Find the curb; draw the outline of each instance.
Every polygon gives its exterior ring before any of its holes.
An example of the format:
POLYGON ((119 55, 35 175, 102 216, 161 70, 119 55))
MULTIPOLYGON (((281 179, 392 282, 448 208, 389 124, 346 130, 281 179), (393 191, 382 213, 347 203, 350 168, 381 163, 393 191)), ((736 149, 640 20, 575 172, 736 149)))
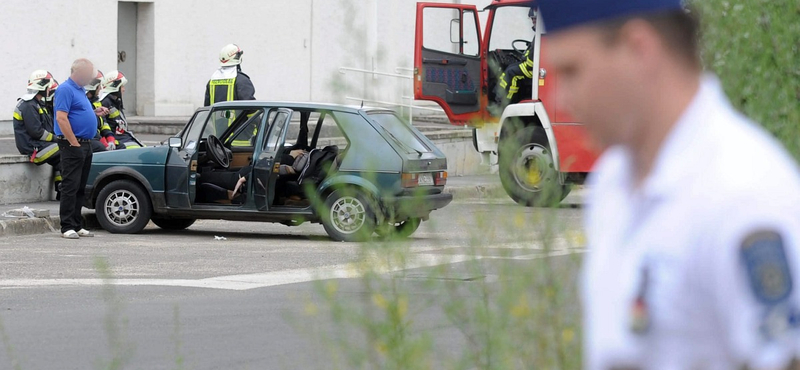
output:
MULTIPOLYGON (((53 217, 33 218, 24 218, 5 220, 0 220, 0 237, 13 236, 20 236, 46 234, 59 234, 60 225, 60 217, 54 215, 53 217)), ((87 229, 98 229, 100 226, 94 213, 83 214, 84 224, 87 229)))

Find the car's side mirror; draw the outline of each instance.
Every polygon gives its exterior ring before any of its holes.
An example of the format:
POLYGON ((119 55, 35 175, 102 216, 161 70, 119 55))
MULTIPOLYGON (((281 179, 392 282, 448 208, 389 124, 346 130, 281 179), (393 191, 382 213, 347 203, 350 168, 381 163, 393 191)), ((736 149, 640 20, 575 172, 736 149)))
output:
POLYGON ((179 137, 170 137, 168 140, 168 146, 172 148, 181 148, 182 144, 182 139, 179 137))

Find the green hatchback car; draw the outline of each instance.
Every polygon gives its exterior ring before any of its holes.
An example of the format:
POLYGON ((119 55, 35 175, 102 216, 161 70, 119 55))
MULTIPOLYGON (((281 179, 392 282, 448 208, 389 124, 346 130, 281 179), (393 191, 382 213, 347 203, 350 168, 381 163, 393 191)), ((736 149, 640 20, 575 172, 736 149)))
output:
POLYGON ((321 223, 330 237, 338 241, 363 241, 376 233, 381 236, 409 237, 433 211, 449 204, 453 197, 443 191, 447 181, 447 161, 445 155, 417 129, 403 121, 390 110, 307 103, 240 102, 221 103, 198 110, 182 131, 165 145, 136 149, 99 153, 94 156, 86 191, 87 207, 95 209, 99 223, 108 231, 114 233, 139 233, 151 220, 159 227, 169 230, 183 230, 199 219, 212 219, 274 222, 294 226, 307 222, 321 223))

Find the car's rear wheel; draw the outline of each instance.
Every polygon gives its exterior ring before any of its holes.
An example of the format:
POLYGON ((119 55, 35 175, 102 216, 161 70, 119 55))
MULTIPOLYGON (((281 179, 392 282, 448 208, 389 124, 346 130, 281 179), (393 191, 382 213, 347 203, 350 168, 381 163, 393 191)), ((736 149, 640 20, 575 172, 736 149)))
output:
POLYGON ((404 239, 409 237, 418 229, 421 224, 421 219, 417 218, 411 218, 401 222, 384 224, 376 228, 375 232, 379 237, 392 239, 390 238, 404 239))
POLYGON ((110 183, 102 188, 97 198, 95 205, 98 221, 103 228, 111 233, 128 234, 134 234, 140 232, 150 220, 152 212, 152 207, 149 196, 139 184, 129 180, 118 180, 110 183))
POLYGON ((166 230, 175 231, 183 230, 189 227, 195 223, 196 219, 175 218, 171 218, 153 217, 152 219, 153 223, 162 229, 166 230))
POLYGON ((559 184, 559 174, 555 167, 553 155, 550 149, 545 131, 539 127, 527 127, 519 130, 501 142, 499 157, 501 182, 507 194, 517 203, 527 206, 555 206, 563 200, 569 192, 569 188, 559 184))
POLYGON ((374 233, 376 222, 375 213, 367 197, 354 189, 339 189, 330 194, 327 198, 323 218, 323 225, 326 231, 331 238, 337 241, 355 242, 367 240, 374 233))

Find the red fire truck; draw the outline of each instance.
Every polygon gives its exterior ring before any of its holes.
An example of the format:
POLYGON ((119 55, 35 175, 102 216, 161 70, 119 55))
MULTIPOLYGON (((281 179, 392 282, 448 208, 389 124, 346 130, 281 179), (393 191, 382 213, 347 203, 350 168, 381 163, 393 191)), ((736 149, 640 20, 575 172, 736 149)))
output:
POLYGON ((452 124, 472 127, 475 149, 481 153, 484 162, 498 172, 505 190, 513 200, 527 206, 557 205, 569 192, 571 184, 582 183, 597 157, 597 151, 591 147, 583 125, 575 121, 556 100, 558 77, 540 56, 547 52, 547 39, 539 16, 535 28, 528 16, 531 0, 495 0, 481 12, 472 4, 417 3, 414 69, 414 99, 435 101, 443 108, 452 124), (524 54, 529 48, 533 53, 534 70, 539 72, 524 83, 517 95, 521 98, 498 110, 494 105, 495 87, 500 76, 507 67, 524 61, 524 54), (485 17, 485 33, 480 33, 480 19, 485 17))

